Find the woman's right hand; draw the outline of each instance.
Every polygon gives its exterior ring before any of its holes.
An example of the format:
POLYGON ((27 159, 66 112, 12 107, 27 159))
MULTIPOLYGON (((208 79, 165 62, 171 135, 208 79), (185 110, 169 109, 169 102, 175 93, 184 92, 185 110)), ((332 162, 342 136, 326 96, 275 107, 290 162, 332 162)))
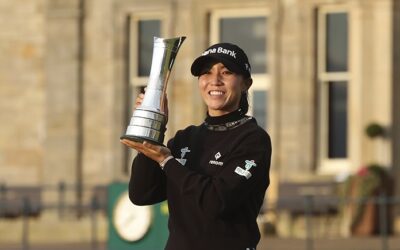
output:
POLYGON ((144 95, 145 94, 141 93, 137 96, 135 103, 135 109, 136 109, 142 104, 144 97, 144 95))

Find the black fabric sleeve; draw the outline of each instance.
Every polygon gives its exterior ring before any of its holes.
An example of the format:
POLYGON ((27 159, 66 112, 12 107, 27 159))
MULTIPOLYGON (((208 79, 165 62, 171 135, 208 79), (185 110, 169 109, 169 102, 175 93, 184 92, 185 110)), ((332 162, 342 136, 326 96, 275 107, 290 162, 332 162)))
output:
POLYGON ((271 144, 269 136, 265 133, 253 133, 238 144, 224 163, 224 168, 217 176, 210 176, 199 173, 181 165, 176 159, 168 161, 164 168, 167 178, 171 180, 176 186, 185 200, 195 202, 205 216, 215 218, 219 216, 229 215, 230 212, 240 208, 249 197, 255 194, 263 194, 269 184, 269 171, 271 155, 271 144), (246 161, 253 161, 257 166, 252 166, 246 173, 246 161))
POLYGON ((158 163, 150 159, 142 154, 138 154, 135 158, 132 165, 132 170, 131 177, 129 183, 129 196, 132 202, 137 205, 149 205, 153 204, 158 203, 166 199, 166 178, 165 174, 161 169, 158 163))

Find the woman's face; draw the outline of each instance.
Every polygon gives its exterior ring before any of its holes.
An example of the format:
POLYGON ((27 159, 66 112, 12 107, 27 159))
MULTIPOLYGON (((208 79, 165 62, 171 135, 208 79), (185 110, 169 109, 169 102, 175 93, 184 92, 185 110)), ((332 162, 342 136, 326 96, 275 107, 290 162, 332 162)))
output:
POLYGON ((207 67, 204 73, 199 76, 199 87, 202 97, 208 108, 208 112, 210 116, 220 116, 229 113, 238 109, 241 96, 241 93, 245 91, 250 87, 249 82, 241 75, 232 72, 221 63, 218 62, 209 67, 207 67))

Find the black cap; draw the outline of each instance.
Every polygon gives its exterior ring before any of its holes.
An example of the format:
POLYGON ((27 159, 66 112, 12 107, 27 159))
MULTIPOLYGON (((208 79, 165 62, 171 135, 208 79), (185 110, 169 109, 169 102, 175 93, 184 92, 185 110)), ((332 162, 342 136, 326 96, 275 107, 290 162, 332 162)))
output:
POLYGON ((195 59, 191 67, 191 73, 195 76, 199 76, 202 72, 204 65, 212 60, 220 62, 231 71, 235 73, 243 75, 247 77, 251 77, 251 67, 247 56, 243 50, 238 46, 234 44, 228 43, 219 43, 212 46, 205 50, 201 56, 195 59))

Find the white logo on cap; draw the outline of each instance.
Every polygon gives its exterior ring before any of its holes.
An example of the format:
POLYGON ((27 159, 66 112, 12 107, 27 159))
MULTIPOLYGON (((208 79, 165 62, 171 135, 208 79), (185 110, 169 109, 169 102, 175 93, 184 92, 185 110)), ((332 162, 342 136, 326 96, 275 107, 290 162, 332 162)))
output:
POLYGON ((211 53, 214 54, 212 53, 224 54, 228 55, 236 59, 236 52, 232 50, 224 49, 223 47, 220 47, 216 48, 210 49, 206 51, 201 55, 203 56, 207 55, 211 53))

